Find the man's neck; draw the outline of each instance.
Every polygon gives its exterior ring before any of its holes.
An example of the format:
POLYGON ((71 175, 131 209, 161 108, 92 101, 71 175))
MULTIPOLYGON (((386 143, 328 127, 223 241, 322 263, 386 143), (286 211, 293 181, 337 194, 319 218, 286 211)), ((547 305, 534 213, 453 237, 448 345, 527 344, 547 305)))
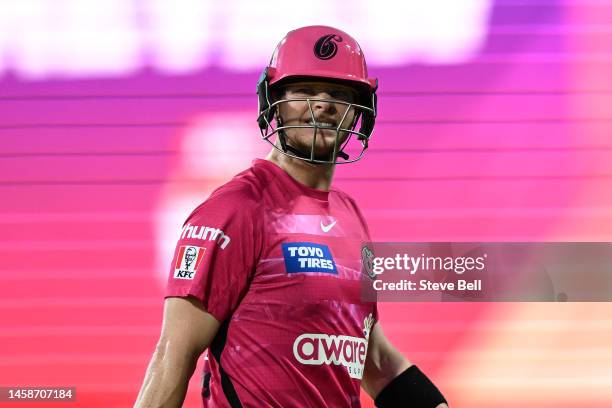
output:
POLYGON ((266 160, 273 162, 284 170, 294 179, 302 184, 312 188, 324 191, 329 191, 335 168, 335 164, 317 164, 309 163, 303 160, 291 157, 284 154, 273 148, 267 156, 266 160))

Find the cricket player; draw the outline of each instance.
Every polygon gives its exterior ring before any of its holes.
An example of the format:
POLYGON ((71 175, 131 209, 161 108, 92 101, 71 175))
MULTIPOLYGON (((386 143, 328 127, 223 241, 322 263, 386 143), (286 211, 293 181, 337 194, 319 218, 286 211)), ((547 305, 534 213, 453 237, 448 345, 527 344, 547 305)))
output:
POLYGON ((380 326, 376 304, 361 300, 361 243, 370 241, 367 225, 353 198, 331 186, 336 164, 357 161, 365 152, 375 123, 377 79, 369 78, 363 52, 355 40, 345 32, 327 26, 310 26, 291 31, 279 44, 258 83, 259 113, 257 122, 263 138, 274 146, 266 159, 255 159, 253 165, 216 190, 185 220, 168 277, 162 332, 135 406, 140 407, 180 407, 199 357, 207 350, 208 355, 202 399, 204 407, 360 407, 360 386, 373 398, 377 407, 446 408, 445 399, 432 382, 389 343, 380 326))

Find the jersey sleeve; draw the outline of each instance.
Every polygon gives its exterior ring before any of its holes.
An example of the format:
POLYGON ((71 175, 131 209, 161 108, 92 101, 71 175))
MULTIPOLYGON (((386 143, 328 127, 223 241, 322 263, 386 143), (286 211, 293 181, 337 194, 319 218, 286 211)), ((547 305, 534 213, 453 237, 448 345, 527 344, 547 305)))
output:
POLYGON ((231 193, 227 194, 221 193, 211 197, 196 209, 188 218, 183 227, 174 252, 165 293, 165 297, 180 297, 193 296, 200 300, 205 310, 221 322, 227 319, 235 309, 246 292, 256 264, 257 244, 258 238, 255 227, 254 206, 249 204, 249 200, 239 194, 231 193))

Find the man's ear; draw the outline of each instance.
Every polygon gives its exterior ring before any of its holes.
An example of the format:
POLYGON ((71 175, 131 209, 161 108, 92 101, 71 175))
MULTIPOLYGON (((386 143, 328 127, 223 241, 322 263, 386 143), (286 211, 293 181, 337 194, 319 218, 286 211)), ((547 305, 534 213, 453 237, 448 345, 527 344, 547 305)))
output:
POLYGON ((279 111, 280 110, 276 109, 274 114, 274 118, 276 122, 277 126, 282 126, 282 121, 280 116, 279 111))
POLYGON ((268 92, 270 92, 271 103, 275 103, 274 102, 284 98, 286 93, 284 86, 279 88, 276 88, 272 89, 268 92))
MULTIPOLYGON (((282 99, 285 99, 287 94, 286 89, 285 87, 281 87, 270 90, 270 93, 271 103, 273 103, 282 99)), ((274 116, 277 122, 277 124, 282 123, 280 116, 280 109, 282 104, 277 104, 279 105, 276 105, 274 116)))

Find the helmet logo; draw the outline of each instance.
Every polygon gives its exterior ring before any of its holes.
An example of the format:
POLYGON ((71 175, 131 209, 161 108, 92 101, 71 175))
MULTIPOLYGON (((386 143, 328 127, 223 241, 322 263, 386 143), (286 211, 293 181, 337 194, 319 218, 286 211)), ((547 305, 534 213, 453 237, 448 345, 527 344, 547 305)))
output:
POLYGON ((336 55, 338 48, 336 42, 342 42, 342 37, 334 34, 329 34, 319 38, 315 44, 313 50, 316 57, 322 60, 327 60, 332 58, 336 55))

